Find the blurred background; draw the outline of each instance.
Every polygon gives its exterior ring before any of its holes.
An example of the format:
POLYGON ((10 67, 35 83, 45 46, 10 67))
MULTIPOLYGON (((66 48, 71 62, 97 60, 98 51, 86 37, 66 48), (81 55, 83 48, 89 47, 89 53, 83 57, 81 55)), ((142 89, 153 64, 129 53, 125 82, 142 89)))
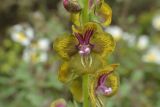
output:
MULTIPOLYGON (((67 101, 68 107, 74 107, 72 103, 72 96, 65 86, 58 81, 57 76, 57 71, 59 64, 59 62, 52 47, 55 38, 62 35, 67 32, 70 32, 70 24, 69 14, 64 9, 60 0, 1 0, 0 7, 0 107, 49 107, 52 101, 59 98, 63 98, 67 101)), ((117 42, 117 46, 114 54, 110 56, 109 63, 121 63, 117 70, 121 81, 118 93, 113 97, 106 99, 106 107, 160 107, 160 0, 106 0, 113 10, 113 20, 110 27, 105 28, 105 31, 111 33, 117 42)))

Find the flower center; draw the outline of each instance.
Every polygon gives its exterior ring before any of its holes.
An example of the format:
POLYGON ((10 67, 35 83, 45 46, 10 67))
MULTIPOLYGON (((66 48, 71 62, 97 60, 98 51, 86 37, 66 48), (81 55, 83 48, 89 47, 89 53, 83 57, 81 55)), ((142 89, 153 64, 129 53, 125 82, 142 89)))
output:
POLYGON ((83 44, 85 45, 80 45, 79 48, 79 53, 81 56, 85 56, 90 54, 91 50, 89 45, 87 45, 83 44))
POLYGON ((79 33, 75 33, 75 35, 79 43, 77 46, 78 50, 79 50, 79 54, 82 56, 86 56, 90 54, 91 50, 93 47, 94 46, 90 43, 90 39, 94 32, 94 30, 92 29, 88 29, 90 30, 86 30, 86 31, 83 35, 79 33))

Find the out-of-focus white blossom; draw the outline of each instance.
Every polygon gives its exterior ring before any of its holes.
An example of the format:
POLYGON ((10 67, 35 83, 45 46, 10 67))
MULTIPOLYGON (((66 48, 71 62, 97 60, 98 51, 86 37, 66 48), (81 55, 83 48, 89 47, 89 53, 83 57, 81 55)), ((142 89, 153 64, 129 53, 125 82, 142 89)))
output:
POLYGON ((42 51, 38 51, 34 49, 30 49, 28 48, 24 50, 22 57, 23 60, 27 62, 37 63, 42 62, 46 62, 48 60, 48 56, 47 52, 42 51))
POLYGON ((154 46, 150 47, 150 48, 145 55, 142 56, 142 60, 145 62, 149 63, 153 63, 160 64, 160 48, 156 47, 157 46, 154 46))
POLYGON ((136 35, 126 32, 124 32, 122 38, 123 40, 127 42, 128 46, 133 47, 131 46, 135 46, 136 42, 136 35))
POLYGON ((50 47, 50 43, 49 39, 45 38, 42 38, 37 41, 37 45, 40 50, 47 51, 50 47))
POLYGON ((152 21, 152 25, 156 30, 160 31, 160 14, 158 14, 154 16, 152 21))
POLYGON ((149 39, 147 35, 143 35, 139 37, 137 44, 138 49, 143 50, 147 48, 149 44, 149 39))
POLYGON ((16 24, 18 25, 14 25, 10 30, 10 33, 11 37, 14 41, 19 43, 25 46, 28 46, 33 38, 34 38, 34 31, 32 27, 27 24, 16 24))
POLYGON ((106 27, 105 31, 111 34, 116 41, 120 40, 121 39, 123 34, 123 30, 118 26, 111 26, 107 28, 106 27))

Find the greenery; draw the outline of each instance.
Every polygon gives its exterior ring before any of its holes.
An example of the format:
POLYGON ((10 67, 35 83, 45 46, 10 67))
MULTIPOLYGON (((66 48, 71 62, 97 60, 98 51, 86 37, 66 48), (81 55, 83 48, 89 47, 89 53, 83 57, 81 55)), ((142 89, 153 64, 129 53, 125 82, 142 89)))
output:
MULTIPOLYGON (((58 67, 61 62, 57 57, 52 47, 54 39, 66 32, 71 32, 70 25, 70 16, 63 7, 62 2, 59 0, 8 0, 2 0, 3 3, 0 4, 0 107, 49 107, 52 101, 63 97, 67 102, 68 107, 73 107, 77 104, 73 99, 71 94, 63 84, 58 80, 57 75, 58 67), (45 42, 40 42, 40 40, 44 40, 45 42)), ((159 107, 160 103, 160 63, 160 9, 160 0, 105 0, 112 8, 113 15, 111 27, 103 28, 114 36, 117 42, 115 52, 109 59, 110 63, 119 63, 120 65, 116 71, 119 75, 120 79, 120 85, 118 93, 112 97, 105 99, 105 107, 159 107), (140 38, 145 36, 146 40, 140 38)))

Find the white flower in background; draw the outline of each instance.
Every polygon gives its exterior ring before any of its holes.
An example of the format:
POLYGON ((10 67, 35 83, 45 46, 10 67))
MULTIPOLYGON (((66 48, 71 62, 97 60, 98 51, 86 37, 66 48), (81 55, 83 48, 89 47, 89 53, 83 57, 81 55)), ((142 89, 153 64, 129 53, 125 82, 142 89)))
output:
POLYGON ((40 50, 47 51, 50 47, 50 43, 49 39, 45 38, 42 38, 37 41, 37 45, 40 50))
POLYGON ((23 45, 24 46, 28 46, 33 38, 34 38, 34 31, 32 27, 27 24, 16 24, 18 25, 14 25, 10 30, 10 33, 11 37, 14 41, 19 43, 23 45))
POLYGON ((147 35, 143 35, 139 37, 137 44, 137 48, 141 50, 143 50, 147 48, 149 44, 149 39, 147 35))
POLYGON ((118 26, 111 26, 107 28, 106 27, 105 31, 111 34, 116 41, 120 40, 121 39, 123 34, 123 30, 118 26))
POLYGON ((42 62, 46 62, 48 60, 48 56, 47 52, 50 47, 50 43, 49 39, 46 38, 42 38, 38 40, 33 42, 24 50, 23 55, 22 57, 24 61, 29 62, 35 63, 42 62))
POLYGON ((37 63, 40 62, 46 62, 48 60, 48 56, 47 52, 42 51, 38 51, 34 49, 32 49, 28 48, 24 50, 22 57, 23 60, 27 62, 37 63))
POLYGON ((152 25, 156 30, 160 31, 160 14, 154 16, 152 21, 152 25))
POLYGON ((132 47, 133 46, 135 46, 136 42, 136 35, 126 32, 124 32, 122 38, 123 40, 127 42, 128 45, 132 47))
POLYGON ((156 47, 157 46, 152 46, 147 52, 146 54, 142 56, 142 60, 145 62, 149 63, 153 63, 160 64, 160 48, 156 47))

